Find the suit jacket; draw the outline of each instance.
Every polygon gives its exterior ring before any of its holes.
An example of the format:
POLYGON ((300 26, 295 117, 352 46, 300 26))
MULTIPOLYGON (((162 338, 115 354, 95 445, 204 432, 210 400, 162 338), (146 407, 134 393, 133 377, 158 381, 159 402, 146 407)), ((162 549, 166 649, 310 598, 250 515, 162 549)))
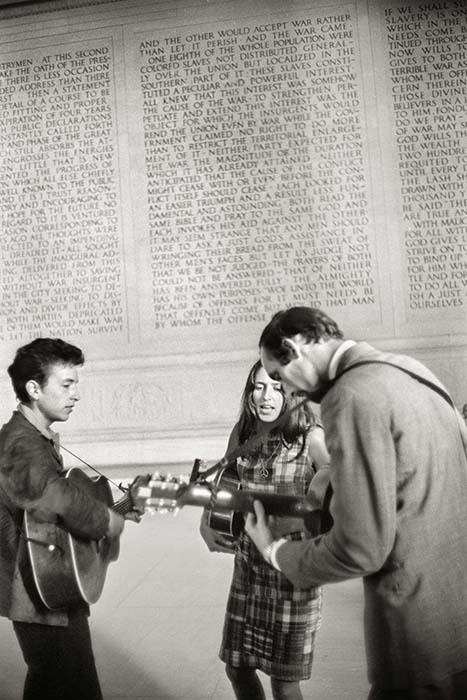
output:
POLYGON ((107 506, 91 497, 70 480, 62 478, 63 469, 60 457, 52 441, 31 424, 20 412, 14 412, 9 422, 0 429, 0 615, 18 621, 62 625, 68 624, 67 611, 49 611, 40 604, 31 587, 30 572, 25 564, 25 544, 22 530, 23 514, 26 509, 46 522, 58 522, 73 534, 98 540, 106 533, 109 519, 107 506))
MULTIPOLYGON (((303 543, 285 543, 277 551, 278 564, 287 577, 298 586, 315 586, 360 576, 364 578, 365 606, 365 633, 369 680, 378 686, 395 689, 429 684, 467 668, 467 462, 456 413, 441 396, 398 369, 382 364, 370 364, 354 368, 338 379, 321 400, 321 414, 330 456, 330 479, 334 491, 331 506, 334 524, 329 533, 303 543)), ((439 384, 439 380, 422 364, 408 357, 384 355, 365 343, 358 343, 343 354, 337 372, 362 359, 386 359, 397 362, 439 384)))

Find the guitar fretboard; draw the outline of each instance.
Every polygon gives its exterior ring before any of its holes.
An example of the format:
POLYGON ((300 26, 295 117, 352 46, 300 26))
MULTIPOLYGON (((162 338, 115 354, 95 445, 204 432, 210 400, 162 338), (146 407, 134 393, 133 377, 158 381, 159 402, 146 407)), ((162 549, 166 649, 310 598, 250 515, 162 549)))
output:
POLYGON ((120 499, 112 505, 112 510, 120 514, 120 515, 124 515, 133 509, 133 502, 131 497, 128 493, 120 499))

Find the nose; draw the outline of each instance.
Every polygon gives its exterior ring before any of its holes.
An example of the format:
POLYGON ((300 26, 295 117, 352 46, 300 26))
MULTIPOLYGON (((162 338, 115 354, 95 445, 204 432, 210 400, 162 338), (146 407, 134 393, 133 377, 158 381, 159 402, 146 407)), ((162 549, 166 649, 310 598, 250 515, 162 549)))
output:
POLYGON ((80 400, 80 394, 77 386, 73 386, 71 392, 71 398, 76 402, 80 400))
POLYGON ((268 398, 273 396, 274 395, 274 391, 272 386, 268 384, 265 384, 263 390, 263 398, 267 399, 268 398))

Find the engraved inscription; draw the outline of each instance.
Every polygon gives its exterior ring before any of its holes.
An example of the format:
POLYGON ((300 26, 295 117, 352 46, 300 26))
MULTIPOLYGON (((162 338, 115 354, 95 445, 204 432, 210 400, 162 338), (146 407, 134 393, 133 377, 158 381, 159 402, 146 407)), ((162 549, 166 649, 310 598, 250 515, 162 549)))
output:
POLYGON ((373 239, 370 233, 369 197, 365 159, 362 90, 358 73, 358 48, 355 32, 355 19, 350 13, 324 13, 288 21, 243 24, 177 34, 144 36, 139 45, 140 97, 143 122, 146 169, 154 328, 240 324, 266 320, 275 309, 291 303, 325 306, 375 306, 377 294, 373 239))
POLYGON ((403 235, 408 281, 407 305, 411 312, 438 309, 450 309, 467 305, 467 241, 465 235, 467 219, 467 198, 465 184, 467 173, 467 130, 466 111, 467 89, 467 9, 464 2, 443 3, 412 3, 385 10, 388 55, 396 129, 396 145, 404 226, 403 235))
POLYGON ((21 56, 0 59, 0 145, 7 155, 0 161, 0 181, 2 192, 0 239, 2 254, 0 265, 0 333, 4 341, 11 341, 38 334, 65 335, 103 334, 121 332, 123 325, 121 244, 117 201, 118 189, 111 46, 100 43, 92 46, 72 45, 62 50, 55 46, 51 53, 35 50, 21 56))

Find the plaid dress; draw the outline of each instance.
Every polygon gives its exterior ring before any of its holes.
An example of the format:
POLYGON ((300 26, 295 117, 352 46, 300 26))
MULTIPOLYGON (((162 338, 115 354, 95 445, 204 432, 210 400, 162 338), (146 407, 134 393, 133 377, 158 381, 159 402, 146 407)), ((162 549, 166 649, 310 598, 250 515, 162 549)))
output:
MULTIPOLYGON (((310 677, 313 655, 315 633, 319 627, 321 618, 321 588, 305 589, 295 588, 282 573, 266 563, 244 530, 239 538, 235 556, 233 576, 226 611, 221 648, 219 653, 220 659, 231 666, 254 668, 283 681, 300 681, 310 677)), ((304 495, 314 473, 307 442, 302 454, 295 460, 302 442, 295 443, 290 447, 285 446, 279 437, 269 437, 262 447, 258 458, 238 459, 238 469, 242 487, 290 495, 304 495)), ((276 535, 296 540, 304 539, 303 521, 278 516, 276 535)))

